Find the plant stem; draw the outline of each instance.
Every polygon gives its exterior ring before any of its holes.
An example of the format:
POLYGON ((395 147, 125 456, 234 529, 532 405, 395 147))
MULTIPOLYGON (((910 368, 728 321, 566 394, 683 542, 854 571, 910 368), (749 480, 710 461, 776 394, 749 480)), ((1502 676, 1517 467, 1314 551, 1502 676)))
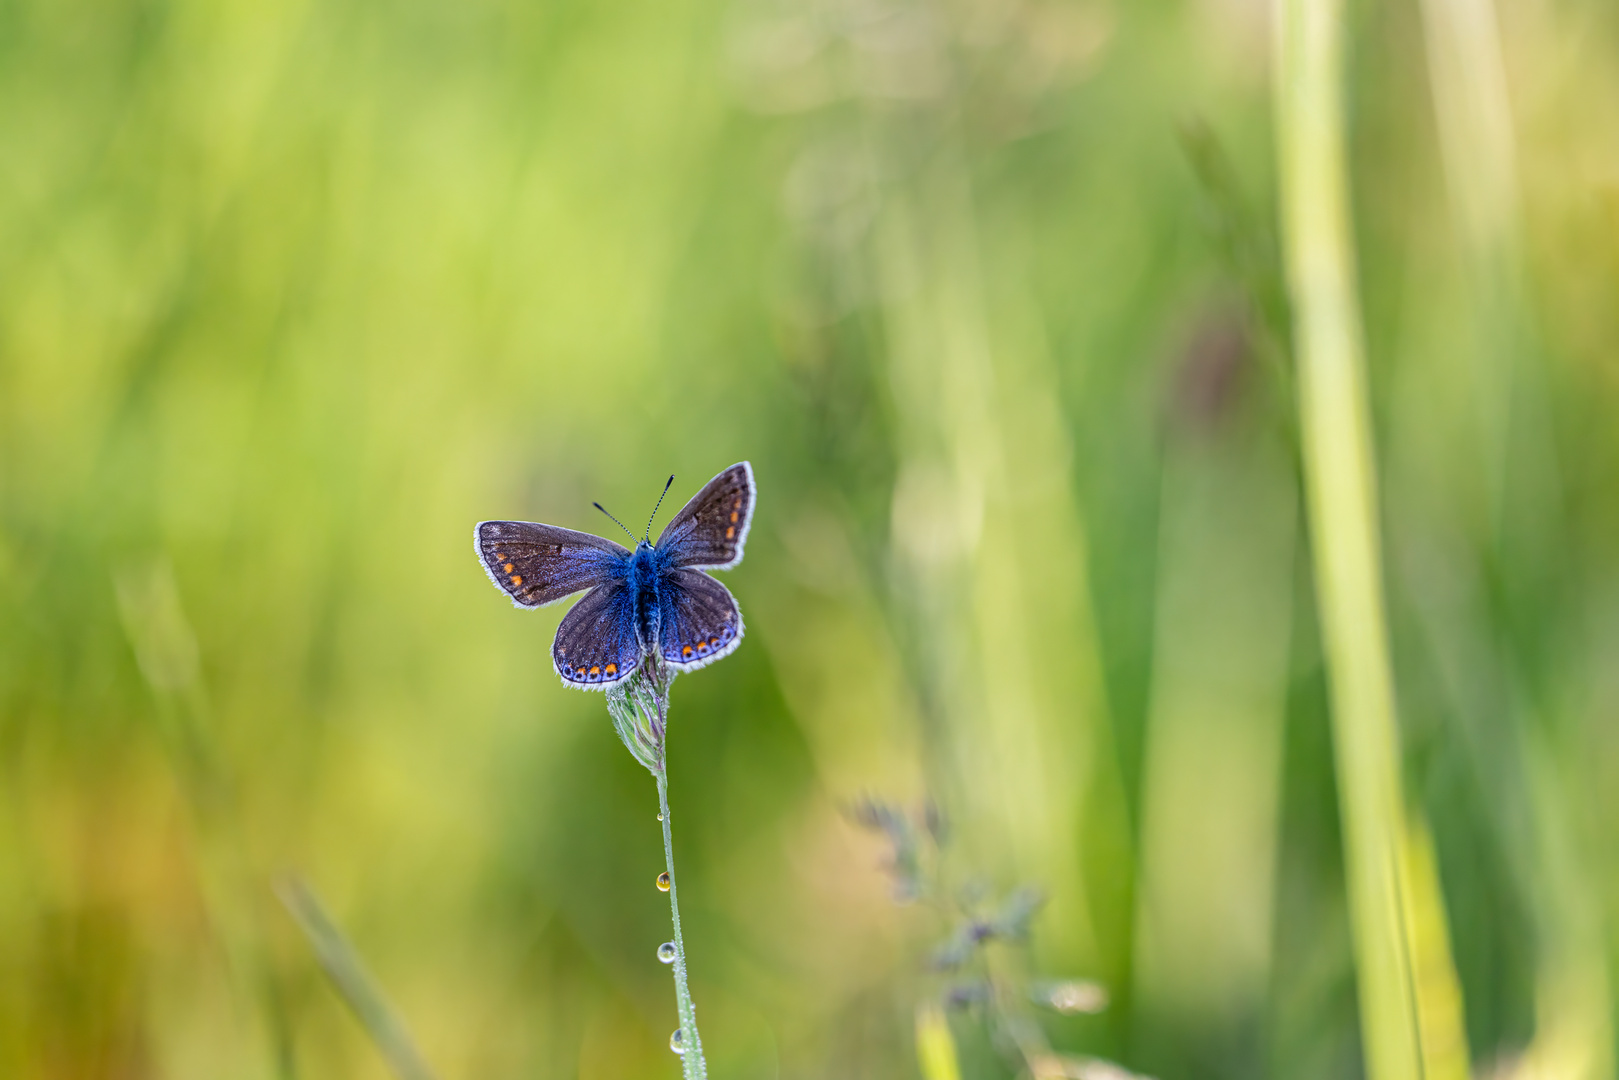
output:
POLYGON ((665 683, 656 687, 655 694, 660 731, 656 778, 669 885, 675 955, 673 970, 677 1001, 677 1009, 684 1048, 682 1063, 684 1080, 707 1080, 706 1064, 695 1018, 695 1006, 689 990, 677 895, 677 879, 673 856, 671 818, 667 795, 667 774, 662 735, 667 732, 665 683))
POLYGON ((1284 250, 1292 299, 1304 470, 1312 553, 1331 694, 1332 720, 1366 1069, 1369 1080, 1416 1080, 1422 1073, 1412 960, 1403 904, 1402 872, 1405 825, 1381 576, 1373 460, 1349 206, 1343 106, 1344 0, 1276 0, 1275 82, 1284 250))
POLYGON ((666 862, 670 880, 669 894, 673 926, 673 942, 675 947, 674 978, 682 1039, 686 1048, 683 1057, 683 1074, 686 1080, 706 1080, 706 1068, 695 1018, 695 1008, 689 989, 677 897, 677 879, 674 869, 670 815, 667 796, 667 774, 660 770, 656 777, 659 797, 666 862))

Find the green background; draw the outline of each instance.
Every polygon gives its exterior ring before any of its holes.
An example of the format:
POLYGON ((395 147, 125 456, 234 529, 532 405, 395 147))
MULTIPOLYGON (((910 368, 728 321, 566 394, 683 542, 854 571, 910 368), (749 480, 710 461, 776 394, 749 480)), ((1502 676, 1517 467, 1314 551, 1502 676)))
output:
MULTIPOLYGON (((1361 1065, 1326 692, 1299 489, 1288 322, 1277 254, 1267 12, 1258 0, 359 2, 9 0, 0 4, 0 1075, 35 1077, 383 1077, 383 1060, 326 981, 270 885, 300 874, 325 901, 442 1077, 673 1077, 674 994, 653 950, 668 934, 653 783, 616 741, 601 698, 561 688, 546 652, 561 609, 519 613, 487 583, 469 544, 474 521, 503 516, 606 532, 592 500, 637 523, 671 471, 676 502, 732 461, 751 460, 760 492, 746 563, 725 576, 748 621, 740 651, 674 686, 670 774, 686 941, 711 1070, 717 1078, 917 1076, 912 1017, 944 988, 925 961, 951 917, 892 902, 882 843, 844 813, 861 796, 944 808, 949 880, 1044 889, 1026 964, 1039 977, 1096 979, 1111 997, 1101 1015, 1042 1019, 1054 1046, 1161 1077, 1357 1077, 1361 1065)), ((1434 849, 1464 1055, 1477 1075, 1612 1076, 1619 860, 1619 15, 1603 2, 1500 3, 1512 191, 1493 203, 1447 148, 1446 80, 1418 4, 1367 0, 1351 9, 1351 166, 1407 800, 1434 849)), ((972 1010, 953 1016, 964 1076, 1013 1076, 972 1010)))

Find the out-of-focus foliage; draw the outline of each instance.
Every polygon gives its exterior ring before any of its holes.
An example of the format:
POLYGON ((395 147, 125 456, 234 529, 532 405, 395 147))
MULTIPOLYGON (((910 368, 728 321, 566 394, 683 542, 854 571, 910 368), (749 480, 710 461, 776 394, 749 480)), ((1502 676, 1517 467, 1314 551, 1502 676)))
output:
MULTIPOLYGON (((1046 901, 1028 922, 1028 985, 1101 987, 1106 1009, 1039 1013, 1040 1033, 1065 1060, 1171 1078, 1358 1076, 1360 1050, 1325 687, 1301 507, 1286 303, 1277 256, 1267 10, 1258 0, 676 0, 646 2, 10 0, 0 24, 0 1075, 35 1077, 382 1077, 386 1068, 271 887, 307 879, 440 1077, 673 1077, 674 994, 654 949, 669 935, 653 783, 616 739, 602 697, 562 689, 546 654, 559 611, 518 613, 489 587, 471 551, 472 523, 501 516, 598 529, 593 498, 632 521, 672 470, 680 498, 726 464, 751 459, 761 496, 746 563, 727 575, 749 628, 737 655, 675 684, 669 754, 687 948, 710 1066, 717 1077, 920 1077, 917 1044, 967 1078, 1011 1076, 979 1011, 944 1009, 928 962, 953 930, 895 907, 885 841, 842 811, 865 794, 944 809, 953 857, 995 898, 1032 883, 1046 901)), ((1619 9, 1597 0, 1368 0, 1352 9, 1352 176, 1407 799, 1418 825, 1422 931, 1448 940, 1456 977, 1430 998, 1458 1010, 1475 1074, 1603 1078, 1613 1071, 1619 798, 1619 9)))

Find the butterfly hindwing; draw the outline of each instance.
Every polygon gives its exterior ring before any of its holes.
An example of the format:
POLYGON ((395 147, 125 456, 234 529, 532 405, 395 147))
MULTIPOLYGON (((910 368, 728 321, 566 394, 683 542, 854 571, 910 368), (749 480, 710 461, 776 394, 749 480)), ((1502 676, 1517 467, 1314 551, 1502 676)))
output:
POLYGON ((743 633, 742 617, 735 600, 723 584, 699 570, 682 568, 666 571, 660 583, 660 611, 659 628, 660 650, 665 661, 678 670, 693 670, 729 654, 740 643, 743 633))
POLYGON ((619 544, 593 535, 538 523, 510 521, 484 521, 475 527, 475 543, 480 561, 494 584, 510 597, 517 606, 531 608, 553 603, 581 590, 618 579, 630 553, 619 544))
POLYGON ((553 666, 566 685, 585 690, 601 690, 627 679, 641 663, 641 649, 635 630, 633 595, 625 582, 615 582, 596 587, 582 597, 564 616, 558 628, 552 648, 553 666))
POLYGON ((657 546, 672 566, 728 569, 740 563, 754 507, 756 491, 750 464, 743 461, 721 472, 684 506, 660 535, 657 546))

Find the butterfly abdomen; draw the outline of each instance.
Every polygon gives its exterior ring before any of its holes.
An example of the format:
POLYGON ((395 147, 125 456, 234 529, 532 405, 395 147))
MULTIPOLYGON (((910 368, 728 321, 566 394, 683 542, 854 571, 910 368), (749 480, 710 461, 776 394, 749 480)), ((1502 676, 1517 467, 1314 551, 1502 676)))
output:
POLYGON ((629 568, 629 586, 634 599, 634 616, 637 636, 645 655, 656 655, 661 622, 660 583, 662 569, 657 551, 643 542, 634 553, 629 568))

